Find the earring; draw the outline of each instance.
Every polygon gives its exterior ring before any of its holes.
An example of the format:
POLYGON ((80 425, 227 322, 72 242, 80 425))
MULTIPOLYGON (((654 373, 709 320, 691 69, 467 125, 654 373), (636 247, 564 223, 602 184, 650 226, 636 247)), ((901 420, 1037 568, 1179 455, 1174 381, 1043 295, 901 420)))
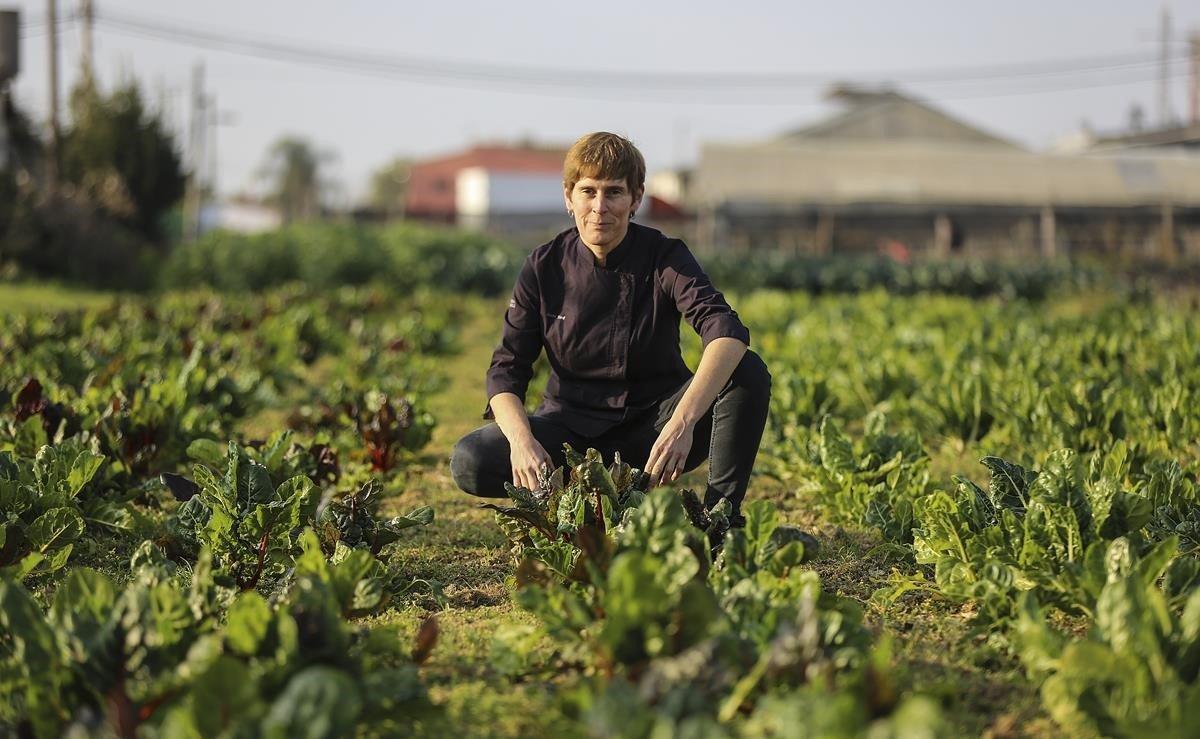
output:
POLYGON ((629 215, 629 219, 632 220, 633 220, 636 214, 636 211, 631 211, 629 215))

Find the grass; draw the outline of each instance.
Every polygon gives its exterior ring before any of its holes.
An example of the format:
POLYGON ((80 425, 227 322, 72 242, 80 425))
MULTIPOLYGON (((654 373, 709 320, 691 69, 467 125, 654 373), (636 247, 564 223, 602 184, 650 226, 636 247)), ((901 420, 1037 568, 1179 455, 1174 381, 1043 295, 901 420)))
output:
POLYGON ((0 315, 24 314, 101 307, 109 303, 119 294, 92 291, 43 283, 33 284, 14 284, 0 283, 0 315))

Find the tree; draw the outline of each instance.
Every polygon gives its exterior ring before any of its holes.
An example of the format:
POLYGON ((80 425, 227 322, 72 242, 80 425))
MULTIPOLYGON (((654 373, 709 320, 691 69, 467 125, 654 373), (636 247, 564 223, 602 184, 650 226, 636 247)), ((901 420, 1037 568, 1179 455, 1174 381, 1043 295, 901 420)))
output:
POLYGON ((181 200, 185 187, 185 175, 175 141, 166 129, 158 112, 147 109, 137 83, 130 80, 106 97, 93 86, 81 83, 72 93, 70 126, 64 134, 62 148, 62 177, 86 197, 119 222, 151 241, 162 241, 164 215, 181 200))
POLYGON ((376 170, 371 176, 369 198, 369 204, 373 208, 384 213, 389 218, 396 216, 403 217, 405 210, 405 201, 412 163, 410 159, 402 157, 396 157, 376 170))
POLYGON ((274 143, 268 152, 267 159, 262 169, 262 176, 268 180, 268 190, 267 201, 280 209, 284 222, 307 219, 320 215, 329 185, 323 175, 322 168, 335 157, 330 153, 317 151, 311 143, 301 137, 285 136, 274 143))

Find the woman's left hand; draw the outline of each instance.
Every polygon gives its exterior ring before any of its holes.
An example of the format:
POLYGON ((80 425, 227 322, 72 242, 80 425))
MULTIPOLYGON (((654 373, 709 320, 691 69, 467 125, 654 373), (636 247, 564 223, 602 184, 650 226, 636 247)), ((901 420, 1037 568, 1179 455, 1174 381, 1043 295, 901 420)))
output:
POLYGON ((693 426, 673 417, 666 424, 652 446, 645 470, 649 474, 651 485, 659 485, 674 481, 683 473, 687 458, 691 450, 693 438, 693 426))

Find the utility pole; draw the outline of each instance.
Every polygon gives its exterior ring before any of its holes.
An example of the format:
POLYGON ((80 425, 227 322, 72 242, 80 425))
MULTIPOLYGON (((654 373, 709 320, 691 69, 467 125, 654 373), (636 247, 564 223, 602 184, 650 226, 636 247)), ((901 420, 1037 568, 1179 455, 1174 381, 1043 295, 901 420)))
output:
POLYGON ((1170 53, 1171 23, 1169 7, 1164 3, 1161 15, 1160 38, 1160 56, 1159 107, 1160 127, 1165 128, 1171 126, 1170 95, 1169 85, 1170 69, 1170 53))
POLYGON ((1190 38, 1191 64, 1190 87, 1190 124, 1194 126, 1200 125, 1200 32, 1194 32, 1190 38))
POLYGON ((57 189, 60 166, 60 136, 58 110, 59 100, 57 0, 47 0, 49 95, 49 149, 46 166, 47 186, 52 191, 57 189))
POLYGON ((206 142, 208 153, 208 163, 206 175, 208 196, 215 204, 219 198, 217 188, 218 190, 218 135, 220 123, 220 112, 217 102, 217 97, 215 93, 207 98, 208 107, 208 119, 206 123, 211 127, 208 133, 209 137, 206 142))
POLYGON ((200 213, 203 196, 203 172, 205 161, 208 116, 204 91, 204 66, 202 60, 193 67, 191 98, 192 105, 189 136, 189 169, 188 188, 185 203, 185 219, 184 236, 190 241, 199 237, 200 213))
POLYGON ((93 45, 94 7, 92 0, 80 0, 80 17, 82 22, 81 35, 81 49, 82 65, 85 85, 90 89, 94 84, 94 49, 93 45))

